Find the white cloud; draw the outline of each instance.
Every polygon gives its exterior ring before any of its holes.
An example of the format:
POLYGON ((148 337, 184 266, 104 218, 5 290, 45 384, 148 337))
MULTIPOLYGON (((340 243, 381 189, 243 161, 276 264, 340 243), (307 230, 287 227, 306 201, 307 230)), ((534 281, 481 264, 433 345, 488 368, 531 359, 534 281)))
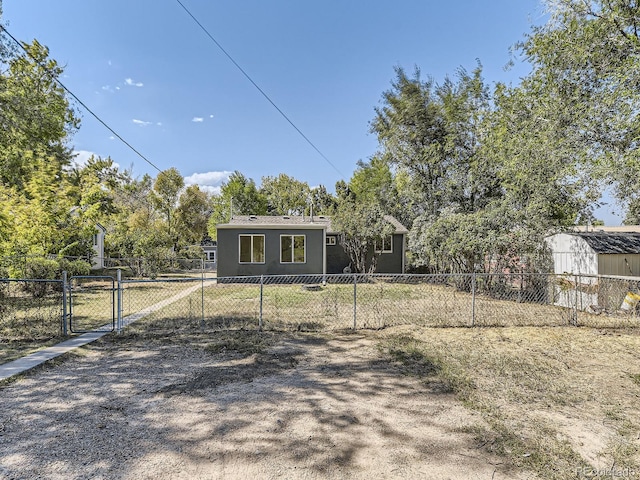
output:
POLYGON ((137 125, 144 127, 152 124, 152 122, 140 120, 138 119, 133 119, 132 122, 137 125))
POLYGON ((115 140, 115 137, 113 136, 109 136, 109 140, 115 140))
POLYGON ((200 123, 204 121, 204 118, 202 117, 194 117, 192 120, 192 122, 196 123, 200 123))
POLYGON ((214 116, 215 115, 211 114, 210 113, 209 118, 214 118, 214 116))
POLYGON ((230 176, 233 172, 229 171, 210 171, 212 172, 196 173, 184 178, 185 185, 198 185, 201 190, 211 193, 219 194, 222 183, 228 180, 230 176))
MULTIPOLYGON (((74 157, 72 160, 72 166, 80 168, 84 167, 92 156, 99 157, 99 154, 91 151, 81 150, 74 150, 73 153, 74 157)), ((116 162, 112 162, 113 166, 119 169, 120 165, 116 162)), ((102 157, 100 158, 106 159, 106 157, 102 157)))
POLYGON ((74 150, 73 153, 74 157, 72 163, 74 166, 81 167, 85 165, 91 156, 99 156, 95 153, 90 151, 82 150, 74 150))
POLYGON ((115 87, 116 90, 120 90, 120 87, 118 86, 115 87))
POLYGON ((161 122, 157 122, 156 125, 158 126, 162 126, 162 123, 161 122))
POLYGON ((104 91, 112 92, 113 90, 110 85, 105 85, 100 88, 104 91))
POLYGON ((141 82, 135 82, 130 78, 126 78, 125 80, 125 84, 129 86, 142 87, 143 87, 144 84, 141 82))

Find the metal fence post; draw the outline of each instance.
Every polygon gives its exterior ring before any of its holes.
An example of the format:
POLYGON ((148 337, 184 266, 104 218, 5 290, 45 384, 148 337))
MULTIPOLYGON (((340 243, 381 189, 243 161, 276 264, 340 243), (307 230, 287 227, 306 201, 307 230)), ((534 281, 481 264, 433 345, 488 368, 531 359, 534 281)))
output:
POLYGON ((582 285, 582 279, 581 275, 578 275, 578 281, 576 285, 577 291, 577 295, 579 295, 579 308, 577 304, 576 306, 575 317, 575 326, 578 326, 579 321, 578 323, 580 312, 584 311, 583 310, 584 304, 583 305, 584 300, 584 296, 582 294, 580 290, 580 288, 582 285))
POLYGON ((580 276, 576 275, 574 277, 574 305, 572 323, 575 326, 577 326, 578 306, 578 297, 579 289, 578 285, 579 277, 580 276))
POLYGON ((67 310, 68 306, 67 302, 68 282, 67 271, 63 271, 62 274, 62 328, 63 336, 67 336, 68 332, 67 331, 67 324, 68 314, 67 310))
POLYGON ((475 301, 476 297, 476 274, 474 271, 472 274, 472 286, 471 284, 472 292, 472 311, 471 326, 474 327, 475 325, 475 321, 476 313, 475 309, 476 303, 475 301))
POLYGON ((353 302, 353 329, 356 330, 357 326, 357 274, 354 273, 353 278, 354 287, 353 302))
POLYGON ((205 308, 204 304, 205 304, 204 298, 205 274, 205 265, 204 258, 201 258, 201 329, 204 330, 205 322, 205 308))
POLYGON ((262 331, 263 325, 263 293, 264 279, 264 275, 260 275, 260 292, 259 313, 259 331, 262 331))
POLYGON ((121 269, 118 268, 117 271, 117 312, 117 333, 120 334, 122 330, 122 312, 123 308, 122 301, 122 296, 121 269))

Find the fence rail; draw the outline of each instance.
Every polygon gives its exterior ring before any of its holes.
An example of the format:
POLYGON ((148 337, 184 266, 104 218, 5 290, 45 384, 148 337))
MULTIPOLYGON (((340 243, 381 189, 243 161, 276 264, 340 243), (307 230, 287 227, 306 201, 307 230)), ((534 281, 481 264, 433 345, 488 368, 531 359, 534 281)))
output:
POLYGON ((521 326, 547 326, 576 325, 609 328, 639 327, 640 278, 533 274, 390 275, 381 274, 364 275, 268 276, 210 278, 203 276, 139 280, 118 278, 113 282, 104 277, 83 277, 68 280, 18 280, 0 279, 0 343, 25 338, 51 338, 67 334, 70 319, 69 304, 73 307, 77 330, 97 329, 108 322, 115 309, 117 330, 152 331, 169 335, 183 330, 210 331, 233 329, 298 330, 375 329, 404 324, 438 327, 521 326))

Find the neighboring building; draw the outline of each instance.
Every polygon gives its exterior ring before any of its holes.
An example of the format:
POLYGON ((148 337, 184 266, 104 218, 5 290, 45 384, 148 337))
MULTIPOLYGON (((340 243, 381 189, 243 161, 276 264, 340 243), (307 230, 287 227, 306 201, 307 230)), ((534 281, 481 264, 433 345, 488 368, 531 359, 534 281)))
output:
MULTIPOLYGON (((350 271, 350 261, 339 242, 338 233, 332 227, 330 217, 324 216, 249 216, 235 216, 229 223, 217 225, 217 244, 219 253, 217 263, 218 277, 269 275, 335 274, 350 271)), ((405 237, 408 232, 396 219, 390 216, 385 216, 385 220, 395 227, 395 233, 379 241, 380 254, 377 266, 377 273, 403 273, 405 265, 405 237)))
POLYGON ((546 238, 546 240, 551 250, 554 266, 554 273, 560 274, 565 273, 573 274, 594 275, 640 276, 640 232, 618 232, 593 231, 591 232, 578 232, 560 233, 546 238))
POLYGON ((547 237, 546 241, 551 251, 554 267, 554 273, 566 276, 557 278, 554 295, 556 304, 568 307, 576 306, 580 309, 595 308, 619 309, 628 291, 609 291, 598 276, 616 276, 627 277, 630 281, 626 288, 634 289, 640 279, 640 232, 600 231, 580 232, 561 233, 547 237))
POLYGON ((91 268, 95 270, 104 268, 104 246, 105 242, 106 228, 99 223, 96 224, 97 233, 94 234, 92 240, 94 255, 91 260, 92 265, 91 268))
POLYGON ((204 255, 205 269, 210 270, 215 270, 217 267, 217 242, 206 236, 201 243, 201 247, 204 255))

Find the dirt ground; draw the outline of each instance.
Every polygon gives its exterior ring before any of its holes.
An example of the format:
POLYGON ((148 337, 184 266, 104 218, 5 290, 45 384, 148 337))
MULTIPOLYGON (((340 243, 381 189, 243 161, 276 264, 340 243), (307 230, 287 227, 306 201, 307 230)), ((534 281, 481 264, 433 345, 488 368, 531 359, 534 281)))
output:
POLYGON ((534 475, 508 468, 503 459, 480 446, 469 432, 483 420, 466 409, 436 379, 429 383, 405 374, 378 350, 375 335, 361 332, 353 334, 280 336, 263 352, 243 355, 232 351, 216 352, 185 343, 102 342, 0 388, 0 479, 157 479, 276 478, 299 479, 329 478, 333 479, 410 478, 433 479, 528 479, 534 475))

